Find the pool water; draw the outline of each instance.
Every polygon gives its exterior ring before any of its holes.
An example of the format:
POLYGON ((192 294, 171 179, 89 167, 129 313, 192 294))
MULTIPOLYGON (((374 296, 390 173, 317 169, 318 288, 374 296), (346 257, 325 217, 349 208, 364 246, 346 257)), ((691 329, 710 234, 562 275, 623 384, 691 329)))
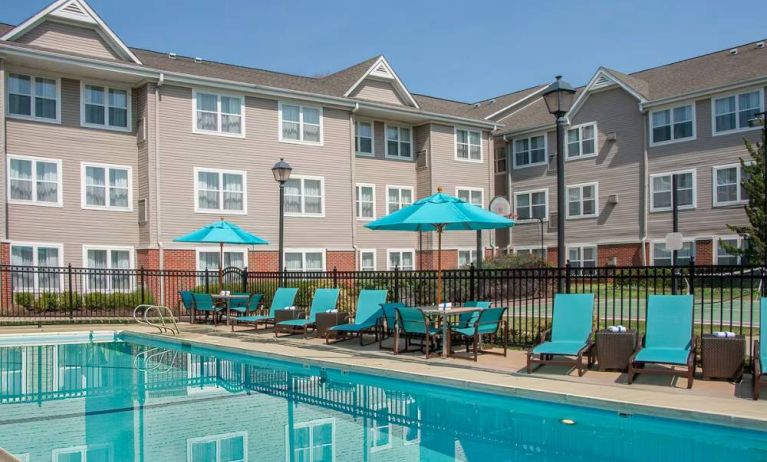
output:
POLYGON ((767 460, 767 433, 543 402, 311 366, 171 342, 161 342, 123 333, 117 341, 0 347, 0 446, 22 460, 64 462, 139 461, 277 461, 300 462, 351 461, 632 461, 652 462, 677 461, 767 460))

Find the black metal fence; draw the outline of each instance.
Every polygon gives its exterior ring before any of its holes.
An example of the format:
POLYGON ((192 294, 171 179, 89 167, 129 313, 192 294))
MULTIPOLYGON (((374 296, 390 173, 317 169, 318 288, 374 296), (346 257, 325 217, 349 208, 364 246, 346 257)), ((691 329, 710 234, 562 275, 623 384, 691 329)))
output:
MULTIPOLYGON (((531 343, 540 331, 548 327, 551 320, 554 294, 559 291, 573 293, 592 292, 596 299, 596 328, 619 324, 643 331, 648 294, 690 293, 695 296, 694 320, 699 333, 728 330, 752 337, 759 326, 759 302, 764 290, 764 273, 760 267, 740 266, 700 266, 692 264, 677 267, 603 267, 583 268, 568 266, 564 268, 464 269, 443 271, 442 299, 457 304, 476 299, 491 300, 495 306, 508 306, 510 341, 521 346, 531 343)), ((178 292, 182 290, 215 293, 220 290, 218 271, 165 271, 141 269, 110 270, 67 267, 60 268, 13 266, 0 266, 0 322, 38 322, 44 320, 67 320, 130 319, 133 308, 140 304, 160 304, 168 306, 181 318, 189 314, 181 307, 178 292)), ((299 288, 296 305, 307 308, 315 288, 340 287, 339 309, 353 312, 360 289, 383 288, 389 291, 389 300, 419 307, 436 304, 437 276, 436 271, 378 271, 254 272, 236 268, 226 268, 223 273, 223 289, 235 292, 262 293, 267 306, 276 288, 282 286, 299 288)))

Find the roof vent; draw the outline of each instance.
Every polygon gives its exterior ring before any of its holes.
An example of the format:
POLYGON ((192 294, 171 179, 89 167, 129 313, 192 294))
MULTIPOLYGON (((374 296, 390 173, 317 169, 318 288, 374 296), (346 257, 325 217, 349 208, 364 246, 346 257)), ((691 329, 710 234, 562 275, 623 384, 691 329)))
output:
POLYGON ((758 49, 760 49, 765 47, 765 43, 764 41, 760 41, 756 43, 755 46, 758 49))
POLYGON ((481 106, 481 103, 476 103, 472 106, 475 108, 477 108, 481 106))
POLYGON ((171 59, 176 59, 177 55, 176 53, 170 52, 172 53, 168 53, 168 58, 171 59))
POLYGON ((734 49, 730 49, 729 52, 730 55, 737 55, 738 53, 738 49, 736 48, 732 48, 734 49))
POLYGON ((605 74, 601 72, 592 86, 592 89, 597 89, 609 86, 609 85, 613 84, 613 80, 605 74))
POLYGON ((494 99, 490 99, 492 100, 489 100, 488 104, 492 104, 496 102, 496 100, 494 99))
POLYGON ((195 57, 194 60, 194 62, 198 64, 202 63, 203 59, 199 57, 195 57))

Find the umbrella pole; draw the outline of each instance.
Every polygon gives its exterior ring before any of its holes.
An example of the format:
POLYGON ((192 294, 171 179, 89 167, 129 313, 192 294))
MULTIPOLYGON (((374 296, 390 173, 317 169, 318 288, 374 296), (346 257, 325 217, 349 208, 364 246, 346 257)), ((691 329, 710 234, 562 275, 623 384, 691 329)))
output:
POLYGON ((223 291, 223 263, 224 259, 223 246, 224 246, 223 242, 220 242, 219 264, 219 291, 223 291))
POLYGON ((442 235, 443 225, 437 225, 438 241, 438 248, 437 269, 438 273, 437 284, 437 307, 439 308, 441 304, 442 292, 442 274, 441 255, 442 235))

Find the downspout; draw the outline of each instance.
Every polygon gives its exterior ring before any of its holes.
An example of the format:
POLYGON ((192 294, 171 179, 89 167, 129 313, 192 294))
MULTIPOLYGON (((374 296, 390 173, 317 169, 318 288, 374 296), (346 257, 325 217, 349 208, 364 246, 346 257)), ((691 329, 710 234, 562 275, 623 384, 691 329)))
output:
MULTIPOLYGON (((509 156, 509 149, 508 145, 509 141, 507 135, 503 135, 504 144, 504 148, 506 156, 506 172, 505 176, 506 184, 506 195, 509 202, 511 205, 511 199, 512 195, 511 188, 512 187, 511 180, 511 174, 512 168, 510 167, 512 160, 509 156)), ((508 240, 506 248, 506 252, 507 254, 511 253, 512 245, 512 241, 513 227, 508 228, 508 240)), ((512 214, 513 212, 513 204, 512 206, 512 214)), ((548 254, 548 246, 546 251, 548 254)))
MULTIPOLYGON (((156 241, 159 253, 159 266, 161 271, 164 270, 164 248, 161 239, 161 196, 160 187, 161 183, 160 140, 160 108, 161 88, 164 82, 164 73, 160 73, 157 85, 155 99, 155 179, 155 190, 156 204, 155 208, 156 230, 156 241)), ((165 290, 164 283, 165 278, 161 278, 160 288, 161 300, 165 300, 164 295, 165 290)))
MULTIPOLYGON (((9 241, 9 217, 8 188, 7 184, 9 175, 5 174, 0 182, 2 185, 2 193, 3 203, 4 225, 2 242, 9 241)), ((0 120, 2 123, 2 142, 0 145, 0 153, 2 157, 1 169, 6 169, 8 165, 6 148, 7 146, 7 125, 4 109, 0 109, 0 120)), ((0 57, 0 95, 6 95, 5 86, 7 85, 5 77, 6 70, 5 67, 5 61, 0 57)), ((3 263, 10 263, 10 253, 8 261, 3 263)), ((63 262, 64 257, 62 254, 61 258, 63 262)))
POLYGON ((642 196, 640 199, 641 208, 640 213, 640 226, 641 246, 640 261, 642 266, 647 266, 646 248, 647 236, 648 210, 647 204, 649 187, 648 160, 648 135, 647 137, 648 116, 649 112, 643 111, 640 104, 640 109, 642 112, 642 136, 643 144, 642 165, 641 169, 642 179, 641 188, 640 192, 642 196))
MULTIPOLYGON (((356 138, 355 127, 356 122, 354 116, 359 111, 359 103, 355 101, 355 105, 351 112, 349 117, 350 123, 350 150, 351 194, 351 206, 350 210, 352 211, 351 224, 352 249, 354 250, 355 268, 357 267, 358 255, 356 241, 356 229, 357 225, 356 214, 356 178, 355 169, 356 147, 355 136, 356 138)), ((374 199, 374 205, 376 202, 374 199)))

